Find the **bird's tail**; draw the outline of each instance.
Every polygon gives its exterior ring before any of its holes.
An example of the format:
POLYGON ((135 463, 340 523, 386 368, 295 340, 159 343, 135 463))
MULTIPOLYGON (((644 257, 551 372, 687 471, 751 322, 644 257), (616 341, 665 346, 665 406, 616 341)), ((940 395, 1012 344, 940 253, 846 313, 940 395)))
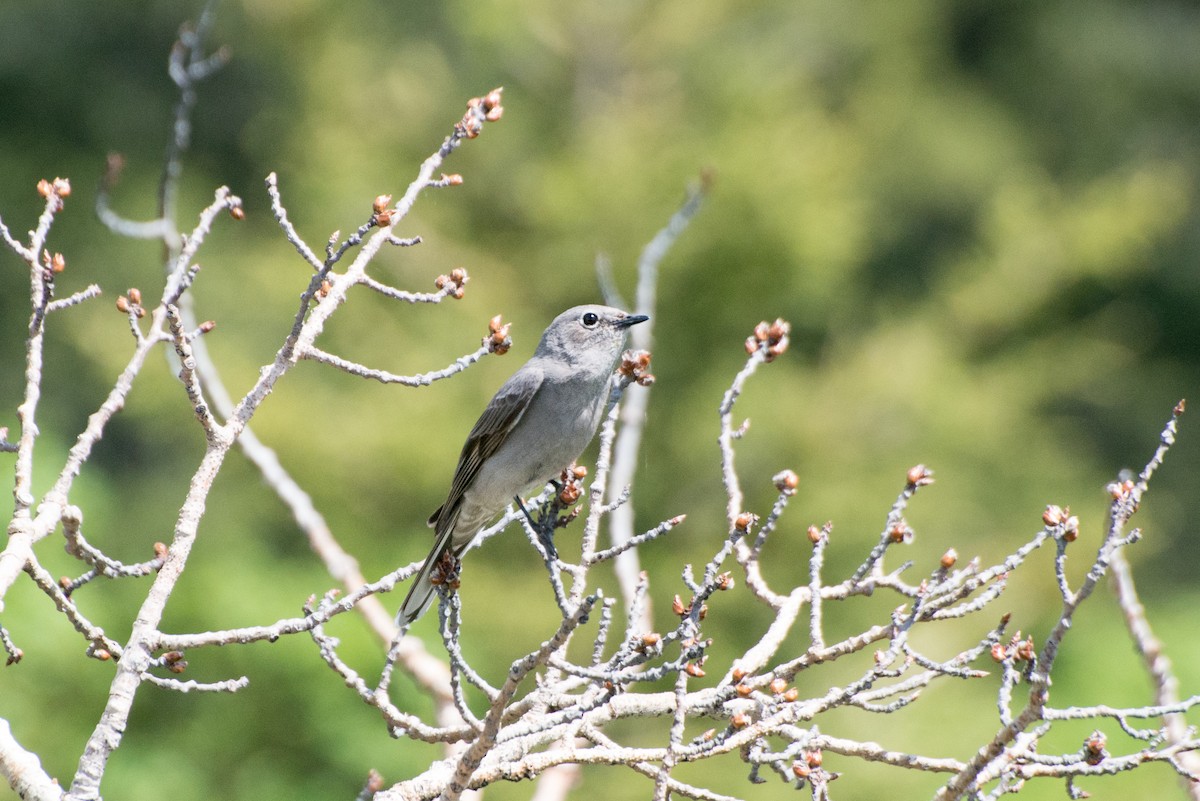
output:
POLYGON ((450 546, 451 526, 438 533, 433 547, 413 579, 411 587, 397 614, 396 621, 397 626, 402 628, 406 627, 423 615, 432 603, 436 594, 436 588, 431 580, 434 569, 450 546))

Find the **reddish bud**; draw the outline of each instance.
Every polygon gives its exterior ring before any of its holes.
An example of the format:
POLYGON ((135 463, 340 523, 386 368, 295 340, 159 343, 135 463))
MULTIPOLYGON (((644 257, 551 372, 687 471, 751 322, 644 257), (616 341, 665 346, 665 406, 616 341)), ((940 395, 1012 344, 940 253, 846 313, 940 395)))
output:
POLYGON ((1035 647, 1031 636, 1025 640, 1018 644, 1015 655, 1018 660, 1029 661, 1035 657, 1035 647))
POLYGON ((123 295, 116 297, 115 305, 118 311, 122 313, 128 313, 130 308, 128 299, 123 295))
POLYGON ((773 478, 774 484, 778 491, 786 495, 794 495, 798 486, 799 479, 796 473, 789 469, 776 474, 773 478))
POLYGON ((739 683, 748 675, 746 671, 739 667, 734 667, 731 672, 731 680, 735 683, 739 683))
POLYGON ((676 594, 673 599, 672 606, 672 610, 675 615, 681 616, 687 613, 688 609, 684 605, 680 596, 676 594))
POLYGON ((1077 539, 1079 532, 1079 520, 1077 516, 1072 515, 1065 520, 1063 524, 1064 529, 1063 534, 1063 539, 1068 542, 1072 542, 1077 539))
POLYGON ((956 564, 958 556, 956 550, 953 548, 949 548, 942 556, 940 562, 942 568, 948 570, 952 568, 956 564))
POLYGON ((771 692, 777 695, 782 694, 787 688, 787 681, 780 677, 777 677, 771 681, 770 686, 771 692))
POLYGON ((238 221, 241 221, 245 219, 245 214, 244 209, 240 206, 231 206, 229 209, 229 213, 232 218, 238 221))
POLYGON ((142 296, 139 289, 135 287, 131 287, 127 292, 127 295, 130 301, 135 304, 141 304, 142 300, 142 296))
POLYGON ((744 698, 748 697, 753 693, 753 689, 750 685, 738 683, 735 687, 735 691, 738 696, 744 698))
POLYGON ((685 672, 689 675, 696 678, 704 677, 706 674, 702 667, 698 663, 690 662, 685 667, 685 672))
POLYGON ((641 640, 643 647, 650 648, 657 646, 661 641, 661 635, 653 631, 642 636, 641 640))
POLYGON ((734 729, 741 729, 747 727, 752 722, 750 716, 742 712, 738 712, 733 715, 731 719, 731 724, 734 729))
POLYGON ((758 516, 752 513, 742 512, 735 520, 735 527, 738 531, 746 532, 758 521, 758 516))
POLYGON ((157 559, 165 559, 169 551, 167 546, 161 542, 155 542, 152 548, 157 559))
POLYGON ((793 702, 797 700, 799 694, 797 688, 791 687, 786 690, 783 694, 783 700, 787 702, 793 702))
POLYGON ((392 198, 392 194, 381 194, 374 199, 372 208, 374 213, 378 215, 385 211, 390 205, 392 198))
POLYGON ((908 486, 915 488, 933 483, 932 471, 927 468, 922 464, 918 464, 908 470, 907 477, 907 482, 908 486))
POLYGON ((374 215, 376 224, 381 227, 385 227, 390 225, 392 221, 392 211, 387 209, 383 210, 374 215))
POLYGON ((807 536, 811 543, 815 545, 821 541, 824 532, 818 527, 814 525, 810 525, 807 529, 807 536))

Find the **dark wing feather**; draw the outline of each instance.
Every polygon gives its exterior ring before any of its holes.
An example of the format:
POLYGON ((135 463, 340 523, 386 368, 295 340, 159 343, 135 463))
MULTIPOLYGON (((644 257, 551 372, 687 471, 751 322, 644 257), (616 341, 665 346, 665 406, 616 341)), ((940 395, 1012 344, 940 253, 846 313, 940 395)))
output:
POLYGON ((512 376, 498 391, 470 432, 462 450, 446 501, 429 520, 441 532, 453 521, 464 493, 476 477, 483 463, 496 452, 519 422, 543 382, 543 373, 540 369, 527 367, 512 376))
POLYGON ((429 524, 436 528, 434 546, 416 575, 397 616, 397 625, 407 626, 424 612, 432 602, 435 588, 429 577, 445 551, 450 548, 454 527, 463 495, 478 473, 482 464, 500 447, 520 420, 542 384, 543 374, 541 370, 527 366, 515 374, 501 387, 471 431, 463 448, 446 502, 429 517, 429 524))

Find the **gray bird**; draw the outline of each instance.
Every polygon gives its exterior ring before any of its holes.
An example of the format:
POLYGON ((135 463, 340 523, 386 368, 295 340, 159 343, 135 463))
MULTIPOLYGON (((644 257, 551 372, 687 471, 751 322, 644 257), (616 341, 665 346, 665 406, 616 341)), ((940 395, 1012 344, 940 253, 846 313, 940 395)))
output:
POLYGON ((623 350, 626 329, 649 318, 644 315, 631 315, 612 307, 584 304, 561 313, 544 332, 533 356, 501 386, 473 427, 462 450, 445 503, 429 517, 428 524, 435 529, 435 541, 397 615, 397 626, 406 627, 425 612, 436 594, 431 578, 435 567, 452 553, 455 560, 465 552, 482 528, 500 514, 510 501, 544 486, 572 464, 594 437, 605 407, 614 370, 623 350))

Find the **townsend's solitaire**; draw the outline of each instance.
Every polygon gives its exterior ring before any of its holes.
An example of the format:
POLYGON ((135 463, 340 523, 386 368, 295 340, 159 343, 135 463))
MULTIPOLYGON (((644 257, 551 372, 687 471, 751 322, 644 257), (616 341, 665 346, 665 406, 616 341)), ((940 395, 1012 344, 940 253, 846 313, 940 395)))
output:
POLYGON ((572 465, 595 435, 609 395, 610 382, 624 345, 626 329, 649 318, 596 304, 571 308, 556 317, 543 334, 534 355, 501 386, 473 427, 463 447, 446 502, 430 516, 428 524, 435 529, 435 541, 398 613, 397 624, 404 628, 425 612, 435 596, 435 586, 431 579, 438 564, 452 554, 455 561, 470 545, 479 532, 513 500, 542 487, 572 465))

